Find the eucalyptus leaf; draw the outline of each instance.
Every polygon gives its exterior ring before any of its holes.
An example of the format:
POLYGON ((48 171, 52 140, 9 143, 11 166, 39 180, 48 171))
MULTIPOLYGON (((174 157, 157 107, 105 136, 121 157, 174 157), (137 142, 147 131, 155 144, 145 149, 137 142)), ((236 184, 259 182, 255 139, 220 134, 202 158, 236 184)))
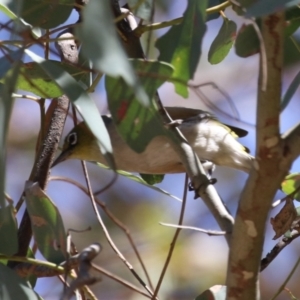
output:
MULTIPOLYGON (((177 78, 186 83, 193 78, 196 69, 201 55, 201 47, 202 41, 206 28, 205 20, 206 16, 207 0, 188 0, 188 6, 183 16, 183 20, 181 24, 172 26, 170 30, 165 35, 158 39, 156 46, 160 52, 159 60, 171 63, 175 69, 173 77, 177 78)), ((183 85, 179 83, 175 83, 175 89, 178 94, 184 97, 188 97, 188 90, 187 85, 183 85)))
POLYGON ((15 271, 7 267, 0 263, 0 291, 1 299, 10 300, 22 299, 23 300, 39 300, 40 298, 31 288, 27 281, 17 275, 15 271))
MULTIPOLYGON (((19 74, 17 82, 17 88, 22 90, 36 94, 38 96, 45 98, 53 98, 61 96, 63 92, 59 85, 49 76, 45 70, 40 67, 39 63, 35 62, 30 62, 22 65, 19 74)), ((51 60, 49 60, 52 64, 64 69, 64 70, 72 75, 76 81, 82 80, 86 77, 88 73, 86 71, 79 67, 62 62, 51 60)), ((4 82, 1 79, 0 82, 4 82)))
POLYGON ((48 261, 58 264, 66 260, 66 234, 61 216, 57 208, 51 200, 42 190, 37 183, 27 182, 25 188, 25 193, 26 205, 31 221, 34 238, 39 250, 48 261))
POLYGON ((38 65, 41 68, 50 76, 63 91, 73 103, 92 132, 97 139, 99 147, 102 153, 105 157, 109 165, 113 170, 115 166, 112 154, 112 147, 110 142, 110 138, 105 126, 103 120, 100 115, 98 109, 96 105, 89 95, 85 91, 82 87, 71 75, 56 64, 37 55, 29 50, 26 50, 26 52, 38 65))
MULTIPOLYGON (((108 98, 109 107, 115 124, 120 134, 130 147, 135 151, 140 153, 144 151, 150 141, 156 136, 165 134, 165 129, 153 103, 148 107, 143 106, 136 97, 133 89, 129 89, 122 77, 118 79, 106 76, 105 84, 108 98)), ((136 71, 140 76, 140 80, 144 88, 148 94, 149 99, 153 98, 159 86, 171 77, 174 69, 168 64, 156 61, 132 60, 132 64, 136 71)))
POLYGON ((110 6, 108 1, 89 1, 83 12, 83 20, 80 27, 76 31, 78 37, 82 43, 82 54, 93 63, 93 67, 99 71, 104 73, 112 77, 116 77, 121 76, 129 87, 130 87, 134 90, 136 97, 141 104, 146 106, 150 104, 149 98, 141 86, 135 73, 129 62, 117 35, 110 6))
POLYGON ((0 151, 0 207, 4 208, 6 205, 4 197, 5 182, 6 150, 6 138, 8 131, 8 125, 13 104, 13 100, 10 94, 14 91, 21 63, 21 59, 23 55, 23 49, 18 49, 9 53, 10 57, 14 61, 13 65, 4 55, 0 60, 0 78, 3 79, 4 84, 0 84, 0 146, 1 144, 0 151), (9 69, 13 70, 8 74, 6 74, 9 69))
POLYGON ((208 55, 208 61, 212 64, 217 64, 224 60, 224 59, 228 54, 235 40, 236 34, 237 26, 235 22, 226 18, 224 18, 223 23, 216 37, 210 47, 208 55))
MULTIPOLYGON (((281 183, 281 187, 283 192, 288 195, 293 193, 298 189, 300 188, 300 173, 292 173, 285 177, 284 181, 281 183)), ((293 196, 294 199, 298 201, 300 201, 300 191, 297 191, 293 196)))
POLYGON ((0 247, 0 253, 4 254, 8 256, 11 256, 16 253, 18 249, 17 228, 17 221, 16 221, 14 208, 12 205, 8 205, 8 206, 0 208, 0 242, 1 240, 0 247))
POLYGON ((235 43, 235 50, 237 55, 244 58, 259 53, 260 45, 259 39, 252 24, 246 25, 244 23, 238 32, 237 37, 235 43))
MULTIPOLYGON (((180 202, 182 202, 182 200, 166 191, 156 186, 152 185, 147 182, 141 177, 125 171, 119 170, 117 170, 117 173, 120 175, 145 186, 162 194, 170 197, 180 202)), ((99 166, 104 169, 108 169, 108 167, 102 164, 98 163, 95 163, 99 166)), ((160 174, 159 176, 161 176, 160 174)))
POLYGON ((254 3, 247 8, 246 17, 259 17, 269 15, 286 9, 296 5, 300 3, 300 1, 298 0, 262 0, 253 2, 251 3, 254 3))
POLYGON ((150 185, 152 185, 157 184, 162 182, 164 178, 164 175, 160 174, 152 175, 154 174, 140 174, 141 178, 150 185))
MULTIPOLYGON (((220 17, 220 13, 218 12, 213 13, 207 14, 207 17, 206 22, 216 19, 220 17)), ((213 7, 218 5, 222 3, 224 1, 220 0, 208 0, 208 7, 213 7)))
POLYGON ((75 0, 70 0, 48 1, 28 0, 24 0, 22 8, 21 16, 24 20, 30 24, 35 27, 40 27, 46 29, 48 29, 56 27, 63 23, 67 20, 71 13, 75 3, 75 0))
POLYGON ((291 83, 282 99, 281 104, 281 111, 283 111, 287 106, 291 100, 293 96, 298 88, 300 84, 300 73, 299 71, 291 83))

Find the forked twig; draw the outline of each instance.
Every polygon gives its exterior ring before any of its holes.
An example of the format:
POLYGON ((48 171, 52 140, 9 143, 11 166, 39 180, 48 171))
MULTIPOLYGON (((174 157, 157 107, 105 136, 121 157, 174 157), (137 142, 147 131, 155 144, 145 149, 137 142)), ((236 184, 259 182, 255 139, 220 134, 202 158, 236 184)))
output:
MULTIPOLYGON (((133 249, 144 272, 148 282, 152 290, 152 283, 150 279, 149 273, 148 273, 145 265, 134 241, 129 230, 122 222, 117 219, 111 211, 107 208, 106 204, 101 201, 97 198, 96 197, 94 198, 96 202, 102 209, 113 222, 122 230, 123 230, 127 237, 131 246, 133 249)), ((87 189, 82 185, 76 181, 72 179, 66 177, 58 176, 51 176, 48 181, 63 181, 74 185, 78 188, 84 193, 89 196, 89 193, 87 189)))

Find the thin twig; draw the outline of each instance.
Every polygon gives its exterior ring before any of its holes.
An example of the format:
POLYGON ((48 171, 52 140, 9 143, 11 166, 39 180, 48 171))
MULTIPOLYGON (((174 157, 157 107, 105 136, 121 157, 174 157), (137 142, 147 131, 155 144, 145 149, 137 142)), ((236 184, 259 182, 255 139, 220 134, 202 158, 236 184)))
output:
MULTIPOLYGON (((133 266, 128 262, 124 256, 117 247, 111 238, 109 233, 101 217, 97 208, 96 204, 89 179, 88 172, 87 173, 86 163, 82 160, 82 165, 84 173, 85 176, 91 202, 98 221, 103 231, 108 242, 114 251, 128 268, 134 276, 147 291, 152 297, 153 293, 151 290, 136 272, 133 268, 133 266)), ((155 299, 157 298, 152 298, 155 299)))
MULTIPOLYGON (((155 290, 152 299, 156 299, 155 298, 158 293, 164 277, 171 259, 175 246, 177 239, 181 230, 181 228, 177 228, 176 230, 172 241, 170 247, 165 263, 158 282, 155 290)), ((182 225, 185 209, 187 197, 188 187, 188 177, 186 173, 184 186, 183 199, 179 218, 178 225, 182 225)))
POLYGON ((170 227, 183 229, 187 229, 197 231, 204 233, 205 233, 210 236, 222 236, 226 234, 226 232, 224 231, 220 231, 210 230, 202 229, 197 227, 181 225, 172 224, 160 222, 159 224, 165 226, 170 227))
POLYGON ((297 230, 292 230, 289 235, 290 236, 283 236, 283 237, 273 248, 261 261, 260 266, 260 272, 261 272, 266 269, 269 265, 280 253, 284 248, 288 246, 291 242, 300 237, 300 232, 297 230))
POLYGON ((275 295, 270 299, 273 300, 279 296, 279 295, 283 290, 287 283, 290 279, 296 270, 298 266, 300 263, 300 257, 299 257, 296 262, 294 266, 289 274, 282 284, 279 288, 277 292, 276 291, 275 295))
POLYGON ((32 95, 19 94, 13 93, 12 96, 12 98, 22 98, 35 101, 35 102, 39 102, 40 100, 40 98, 39 97, 31 96, 32 95))
MULTIPOLYGON (((129 229, 120 221, 116 218, 113 214, 106 206, 106 204, 101 201, 97 198, 96 198, 94 193, 94 198, 96 202, 102 209, 107 215, 126 235, 128 239, 130 244, 133 249, 144 272, 147 279, 149 285, 152 290, 153 290, 153 286, 148 272, 136 245, 132 237, 129 229)), ((58 176, 51 176, 48 181, 56 181, 54 180, 67 182, 74 185, 84 192, 85 194, 89 196, 89 192, 88 191, 84 186, 77 182, 69 178, 58 176)))
POLYGON ((256 22, 257 21, 251 20, 250 20, 253 27, 256 33, 259 40, 260 46, 261 72, 261 87, 260 87, 263 92, 266 91, 266 87, 268 78, 267 57, 265 44, 261 31, 256 22))
POLYGON ((121 278, 116 275, 115 275, 100 267, 92 263, 92 268, 100 272, 106 276, 129 288, 135 291, 148 298, 151 298, 148 293, 146 293, 142 290, 138 288, 132 284, 125 280, 121 278))

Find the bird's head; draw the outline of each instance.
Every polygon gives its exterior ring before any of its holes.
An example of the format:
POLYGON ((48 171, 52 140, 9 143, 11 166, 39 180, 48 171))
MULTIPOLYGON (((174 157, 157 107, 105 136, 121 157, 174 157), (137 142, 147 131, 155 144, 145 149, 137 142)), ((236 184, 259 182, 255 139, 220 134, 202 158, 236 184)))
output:
POLYGON ((64 141, 63 148, 61 153, 56 159, 51 166, 53 167, 59 163, 68 159, 77 159, 82 160, 93 161, 98 160, 94 158, 95 151, 99 151, 97 144, 96 139, 84 122, 81 122, 72 129, 66 137, 64 141))

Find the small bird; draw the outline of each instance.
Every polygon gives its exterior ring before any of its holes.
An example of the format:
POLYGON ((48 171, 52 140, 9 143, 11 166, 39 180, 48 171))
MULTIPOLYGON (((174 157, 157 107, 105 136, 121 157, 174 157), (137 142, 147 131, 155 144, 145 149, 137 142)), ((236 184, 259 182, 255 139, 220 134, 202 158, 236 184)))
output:
MULTIPOLYGON (((217 165, 224 166, 240 170, 249 173, 252 167, 254 158, 248 154, 248 150, 235 139, 247 135, 247 131, 239 128, 220 123, 216 118, 209 113, 201 110, 179 107, 166 107, 167 111, 189 143, 201 161, 209 161, 217 165)), ((135 172, 145 174, 165 174, 185 172, 185 169, 176 153, 165 136, 157 136, 151 140, 144 152, 138 153, 131 149, 119 134, 110 116, 102 116, 111 139, 114 158, 118 169, 130 172, 135 172)), ((82 122, 74 127, 65 139, 62 152, 53 163, 53 166, 67 159, 76 159, 99 162, 106 165, 106 161, 100 151, 95 138, 84 122, 82 122)))

